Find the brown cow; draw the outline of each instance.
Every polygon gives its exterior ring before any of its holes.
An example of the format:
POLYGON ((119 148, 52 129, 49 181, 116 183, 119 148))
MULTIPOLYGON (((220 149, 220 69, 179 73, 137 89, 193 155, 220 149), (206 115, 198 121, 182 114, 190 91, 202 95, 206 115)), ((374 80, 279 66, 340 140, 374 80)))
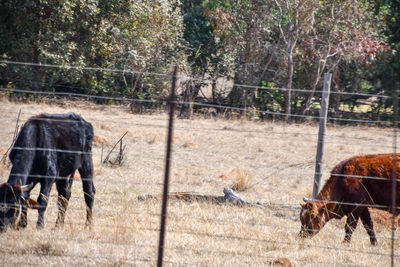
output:
MULTIPOLYGON (((344 241, 349 242, 360 218, 370 237, 371 244, 375 246, 377 242, 373 226, 373 222, 367 206, 373 206, 381 209, 388 210, 391 205, 393 164, 396 162, 396 169, 397 179, 400 179, 400 154, 379 154, 375 155, 356 156, 343 161, 334 167, 328 180, 314 201, 305 200, 306 204, 301 205, 300 219, 302 224, 300 234, 301 237, 310 237, 318 233, 331 218, 340 219, 344 216, 347 216, 345 228, 345 237, 344 241)), ((397 182, 396 193, 396 207, 400 205, 400 186, 397 182)), ((395 216, 399 213, 396 209, 395 216)))

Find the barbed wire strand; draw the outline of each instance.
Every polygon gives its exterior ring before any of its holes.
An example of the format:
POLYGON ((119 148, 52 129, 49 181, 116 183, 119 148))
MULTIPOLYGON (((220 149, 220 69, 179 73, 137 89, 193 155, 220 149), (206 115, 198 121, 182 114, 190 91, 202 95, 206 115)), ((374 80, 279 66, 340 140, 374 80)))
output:
MULTIPOLYGON (((175 251, 186 252, 190 251, 196 253, 200 255, 206 254, 213 255, 228 255, 236 257, 249 257, 253 258, 254 257, 264 259, 270 262, 277 259, 276 257, 260 255, 257 255, 235 251, 212 250, 206 249, 199 249, 188 247, 176 246, 172 247, 168 244, 165 248, 166 250, 175 251)), ((60 253, 59 255, 42 253, 36 251, 30 254, 34 256, 45 257, 62 257, 60 258, 69 257, 77 257, 85 259, 99 259, 112 261, 116 260, 121 263, 128 264, 132 264, 138 262, 136 261, 149 263, 154 261, 153 260, 141 258, 133 257, 107 256, 103 254, 102 255, 90 256, 78 254, 70 254, 60 253)), ((56 240, 79 243, 88 243, 93 241, 89 239, 75 238, 59 238, 56 240)), ((132 243, 111 243, 100 240, 96 240, 96 242, 105 245, 115 245, 128 246, 133 247, 132 243)), ((168 259, 163 262, 173 264, 185 264, 185 266, 194 265, 198 265, 193 262, 178 261, 168 260, 168 259)), ((155 249, 158 247, 154 245, 140 244, 139 248, 148 248, 155 249)), ((17 254, 20 252, 4 249, 0 251, 0 252, 8 254, 17 254)), ((335 265, 344 266, 360 266, 358 265, 352 265, 348 263, 343 263, 335 262, 335 265)), ((306 263, 309 261, 305 259, 296 259, 292 261, 298 262, 302 262, 306 263)), ((325 264, 328 262, 313 261, 313 263, 318 264, 325 264)), ((204 265, 204 262, 199 262, 198 264, 204 265)), ((252 262, 246 261, 248 265, 252 262)), ((241 262, 244 263, 242 258, 241 258, 241 262)), ((139 247, 136 244, 135 247, 139 247)), ((36 263, 31 265, 37 265, 36 263)), ((210 266, 214 266, 211 263, 210 266)), ((13 261, 14 265, 16 263, 13 261)))
MULTIPOLYGON (((288 133, 284 132, 277 132, 272 130, 270 131, 267 130, 262 132, 260 131, 236 129, 226 128, 202 128, 194 127, 196 128, 190 127, 192 128, 188 127, 176 126, 177 130, 183 130, 190 129, 196 131, 223 131, 238 132, 257 133, 265 135, 266 133, 276 135, 290 135, 306 137, 315 138, 316 134, 306 134, 299 132, 292 132, 288 133)), ((127 125, 146 126, 154 127, 159 128, 165 128, 165 126, 163 125, 159 125, 147 124, 145 125, 137 123, 126 123, 127 125)), ((327 135, 328 139, 334 137, 339 138, 343 140, 342 136, 327 135)), ((351 140, 363 140, 360 136, 360 138, 352 137, 351 140)), ((382 148, 382 144, 375 144, 377 143, 371 144, 382 148)), ((328 143, 338 143, 335 141, 329 141, 329 140, 325 142, 328 143)), ((52 121, 51 120, 53 119, 46 118, 42 120, 52 121)), ((308 138, 306 139, 301 139, 307 142, 311 140, 308 138)), ((114 123, 114 122, 110 120, 109 123, 114 123)), ((343 144, 347 144, 348 146, 348 143, 341 143, 343 144)), ((315 142, 313 139, 311 142, 315 142)), ((54 120, 57 121, 61 121, 59 120, 54 120)), ((68 121, 66 120, 61 120, 64 121, 68 121)), ((72 122, 76 122, 74 121, 69 121, 72 122)), ((97 120, 98 122, 101 120, 97 120)), ((357 144, 353 144, 351 145, 355 145, 357 144)), ((364 145, 359 145, 362 146, 364 145)))
POLYGON ((41 63, 18 62, 14 61, 4 60, 0 60, 0 64, 10 64, 17 65, 30 66, 39 67, 52 68, 56 68, 70 70, 80 70, 99 71, 114 72, 121 73, 142 74, 152 75, 157 76, 169 76, 170 74, 152 72, 148 72, 138 71, 127 69, 122 70, 122 69, 109 68, 91 67, 80 66, 64 65, 49 64, 41 63))
MULTIPOLYGON (((276 116, 286 117, 307 119, 316 120, 321 118, 318 116, 307 115, 293 114, 286 114, 286 113, 263 110, 244 108, 229 106, 223 106, 215 104, 211 104, 196 102, 174 101, 175 104, 180 105, 194 105, 206 107, 211 108, 222 108, 234 111, 241 112, 249 112, 258 113, 276 116)), ((111 97, 97 96, 82 94, 73 93, 55 92, 33 91, 17 89, 1 88, 0 87, 0 91, 6 91, 23 93, 38 94, 54 95, 71 96, 76 96, 96 99, 111 100, 128 102, 141 102, 156 103, 158 100, 132 99, 111 97)), ((391 122, 385 121, 374 120, 351 119, 338 118, 334 117, 328 117, 328 120, 333 121, 342 122, 367 124, 386 125, 391 125, 391 122)), ((163 100, 160 102, 166 103, 167 100, 163 100)))
MULTIPOLYGON (((289 210, 293 212, 300 212, 300 206, 294 204, 272 203, 259 203, 265 208, 274 211, 277 209, 285 210, 289 210)), ((215 223, 219 225, 225 226, 227 222, 232 223, 239 225, 246 225, 246 223, 237 223, 229 219, 222 220, 222 219, 209 218, 198 216, 192 216, 189 218, 201 222, 211 222, 215 223)), ((318 202, 326 204, 328 203, 345 204, 353 206, 371 207, 376 208, 382 208, 386 209, 390 206, 377 205, 359 204, 326 200, 313 199, 313 201, 318 202)), ((299 229, 287 226, 272 226, 268 224, 260 223, 255 224, 252 222, 252 226, 257 226, 281 230, 292 230, 296 231, 299 229)), ((148 216, 157 217, 162 216, 158 213, 150 212, 139 212, 130 210, 129 212, 131 215, 135 215, 140 218, 144 215, 148 216)), ((108 228, 135 229, 135 227, 95 223, 94 226, 99 227, 108 228)), ((338 232, 331 232, 330 235, 338 237, 343 235, 342 234, 340 229, 338 232)), ((55 205, 48 205, 46 209, 53 209, 58 210, 58 207, 55 205)), ((85 224, 77 223, 67 222, 66 225, 78 225, 85 226, 85 224)), ((3 205, 1 206, 7 206, 19 208, 15 204, 3 205)), ((170 216, 170 220, 179 222, 174 216, 170 216)), ((378 235, 376 236, 383 239, 391 239, 390 237, 386 237, 378 235)), ((83 198, 76 197, 74 198, 83 202, 83 198)), ((100 204, 103 200, 97 199, 94 200, 98 202, 100 200, 100 204)), ((115 215, 115 213, 111 213, 107 216, 115 215)), ((109 200, 103 202, 105 203, 109 203, 109 200)), ((226 204, 230 207, 229 203, 226 204)), ((243 208, 242 206, 237 208, 243 208)), ((254 208, 253 206, 248 208, 254 208)))
MULTIPOLYGON (((114 97, 98 96, 86 94, 71 93, 63 92, 54 92, 36 91, 32 91, 20 89, 16 89, 4 88, 0 87, 0 90, 5 91, 24 93, 33 94, 39 94, 69 96, 73 96, 87 98, 94 98, 126 102, 137 102, 158 103, 162 103, 166 105, 167 99, 158 100, 136 99, 122 98, 114 97)), ((279 116, 287 116, 303 118, 310 119, 318 119, 321 117, 317 116, 291 114, 287 115, 286 113, 276 112, 266 110, 262 110, 252 109, 251 107, 245 108, 236 107, 217 104, 214 104, 195 102, 175 101, 174 103, 180 105, 194 105, 211 108, 226 109, 230 110, 243 111, 255 113, 260 113, 279 116)), ((377 121, 354 119, 346 119, 342 118, 328 117, 328 120, 360 123, 365 123, 384 124, 391 125, 391 123, 386 121, 377 121)))
MULTIPOLYGON (((296 137, 300 139, 305 142, 310 142, 315 143, 315 139, 318 135, 315 133, 289 132, 278 132, 271 130, 266 129, 265 131, 253 130, 248 130, 229 128, 208 128, 203 127, 201 128, 197 127, 179 126, 175 127, 178 132, 182 130, 183 131, 190 130, 198 132, 229 132, 252 133, 259 134, 265 136, 265 134, 283 136, 283 135, 287 136, 288 135, 296 137)), ((374 139, 366 140, 362 137, 351 137, 345 138, 342 136, 330 134, 325 135, 328 140, 324 142, 327 144, 338 144, 356 146, 365 146, 365 144, 361 144, 344 142, 339 142, 335 140, 329 140, 330 139, 335 138, 342 140, 345 139, 361 141, 371 143, 369 142, 374 142, 371 144, 367 144, 370 146, 391 148, 392 146, 388 144, 387 145, 377 142, 379 141, 374 139)), ((127 125, 134 126, 161 128, 165 128, 165 125, 159 125, 127 122, 123 122, 127 125)), ((281 137, 271 137, 268 139, 281 140, 281 137)), ((117 123, 112 120, 108 120, 108 123, 117 123)), ((91 122, 95 121, 97 122, 101 122, 101 120, 91 120, 91 122)), ((50 118, 45 120, 51 120, 50 118)), ((254 136, 250 136, 251 139, 254 136)))
MULTIPOLYGON (((366 176, 355 174, 330 173, 328 174, 331 176, 335 176, 341 178, 363 179, 367 180, 371 180, 386 181, 390 183, 391 179, 390 177, 370 176, 366 176)), ((68 177, 64 177, 55 175, 47 175, 35 174, 17 173, 13 172, 15 173, 10 173, 10 176, 28 176, 33 178, 48 179, 52 179, 59 180, 68 179, 68 177)), ((93 181, 93 177, 80 177, 79 179, 83 181, 93 181)), ((138 182, 134 182, 131 184, 147 184, 149 183, 138 182)), ((399 182, 400 182, 400 178, 399 178, 395 180, 399 182)), ((27 149, 30 150, 36 150, 34 149, 27 149)), ((132 169, 136 169, 134 168, 129 168, 132 169)), ((322 175, 325 173, 321 173, 322 175)), ((40 150, 42 149, 37 149, 40 150)), ((70 153, 72 152, 67 152, 70 153)))
MULTIPOLYGON (((73 69, 76 70, 102 71, 109 72, 125 73, 138 74, 154 75, 155 76, 168 77, 171 75, 168 73, 159 73, 153 72, 139 71, 128 69, 103 68, 97 67, 86 67, 66 65, 62 65, 39 63, 20 62, 5 60, 0 60, 0 64, 8 64, 29 66, 51 68, 57 68, 69 70, 73 69)), ((228 86, 236 87, 240 87, 248 89, 259 90, 273 90, 298 92, 313 93, 323 93, 323 90, 312 90, 291 88, 269 87, 252 85, 240 84, 233 83, 228 86)), ((345 92, 335 91, 334 94, 352 95, 368 97, 388 98, 392 98, 392 96, 387 96, 379 94, 369 94, 353 92, 345 92)), ((206 79, 200 79, 191 77, 184 75, 177 75, 177 79, 183 79, 196 81, 201 82, 207 84, 212 84, 213 81, 206 79)))
MULTIPOLYGON (((185 230, 178 231, 167 229, 170 234, 174 234, 207 237, 220 239, 224 239, 255 242, 258 243, 266 243, 270 244, 272 243, 284 245, 295 246, 302 244, 307 247, 338 251, 337 250, 360 254, 364 254, 380 256, 390 256, 390 254, 353 249, 344 249, 339 247, 331 246, 327 246, 315 244, 304 244, 304 242, 276 241, 278 240, 266 239, 254 238, 242 237, 234 235, 217 234, 213 234, 202 232, 195 232, 192 230, 185 230)), ((132 243, 128 242, 116 241, 100 240, 96 240, 97 243, 108 245, 125 246, 132 246, 132 243)), ((212 251, 213 253, 218 254, 232 254, 242 256, 252 256, 252 254, 245 253, 236 251, 223 251, 219 250, 218 252, 212 251)), ((159 228, 143 227, 138 227, 137 230, 144 231, 159 232, 159 228)), ((92 242, 92 239, 83 239, 65 238, 65 241, 84 242, 92 242)), ((175 249, 167 245, 166 247, 173 250, 175 249)), ((196 249, 188 248, 186 250, 192 250, 197 251, 196 249)), ((63 238, 57 237, 57 240, 63 240, 63 238)), ((259 257, 263 258, 267 256, 260 255, 259 257)), ((400 258, 400 256, 395 256, 396 258, 400 258)))
MULTIPOLYGON (((244 222, 237 222, 231 219, 216 219, 212 217, 191 216, 189 218, 197 222, 204 223, 213 223, 219 226, 226 226, 228 222, 234 224, 238 226, 246 226, 250 224, 244 222)), ((271 229, 275 232, 283 232, 287 233, 287 229, 297 235, 301 227, 293 227, 282 225, 278 226, 264 223, 256 223, 252 222, 251 225, 253 228, 254 226, 261 227, 267 229, 271 229)), ((111 228, 129 230, 133 230, 138 228, 134 226, 119 225, 115 225, 104 223, 94 223, 94 226, 97 227, 110 229, 111 228)), ((138 224, 145 221, 140 220, 141 216, 145 215, 157 218, 161 216, 161 214, 154 213, 150 212, 139 212, 129 211, 132 215, 136 215, 139 220, 135 223, 138 224)), ((344 230, 339 230, 337 231, 331 231, 327 233, 323 233, 326 235, 339 238, 342 238, 344 234, 344 230)), ((375 235, 379 240, 391 240, 391 236, 385 236, 382 232, 375 235)), ((181 222, 180 218, 176 218, 170 214, 169 219, 171 221, 177 223, 181 222)), ((64 225, 75 225, 85 227, 85 223, 76 223, 68 222, 64 225)), ((237 237, 238 240, 242 237, 237 237)), ((160 231, 158 229, 153 231, 160 231)), ((399 240, 397 237, 395 240, 399 240)))

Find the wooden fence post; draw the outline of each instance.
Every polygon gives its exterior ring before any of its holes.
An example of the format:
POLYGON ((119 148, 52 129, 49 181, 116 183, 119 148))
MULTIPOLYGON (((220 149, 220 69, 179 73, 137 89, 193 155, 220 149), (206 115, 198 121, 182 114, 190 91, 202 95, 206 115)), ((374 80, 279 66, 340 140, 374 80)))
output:
POLYGON ((326 73, 324 76, 324 83, 322 96, 321 103, 319 127, 318 140, 316 159, 315 171, 313 191, 312 198, 315 199, 318 194, 320 190, 321 179, 322 175, 322 163, 324 148, 324 141, 326 129, 326 125, 328 109, 329 101, 330 89, 332 74, 326 73))

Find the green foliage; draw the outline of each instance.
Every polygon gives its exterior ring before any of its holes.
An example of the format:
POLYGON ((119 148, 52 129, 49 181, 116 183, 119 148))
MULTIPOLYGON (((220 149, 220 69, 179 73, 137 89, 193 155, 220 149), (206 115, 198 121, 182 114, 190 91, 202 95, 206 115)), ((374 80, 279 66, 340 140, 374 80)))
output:
POLYGON ((188 55, 188 60, 191 65, 192 72, 194 75, 199 74, 203 74, 206 72, 208 64, 215 52, 215 44, 213 32, 213 29, 209 20, 204 14, 205 10, 200 0, 194 1, 188 0, 190 1, 183 1, 182 9, 185 29, 184 30, 183 37, 185 50, 188 55))
MULTIPOLYGON (((150 82, 147 76, 132 75, 119 72, 95 71, 84 70, 84 67, 128 70, 132 69, 148 72, 168 73, 170 63, 177 54, 176 42, 181 37, 182 27, 182 19, 179 11, 176 7, 177 1, 158 0, 149 2, 143 1, 92 0, 86 1, 73 0, 55 1, 17 1, 3 0, 0 5, 0 54, 3 58, 10 59, 14 61, 40 63, 67 66, 71 65, 79 68, 71 70, 56 68, 50 68, 10 66, 0 68, 1 84, 13 83, 20 88, 28 87, 33 90, 49 90, 88 93, 99 95, 128 95, 134 85, 142 85, 150 82)), ((162 90, 165 85, 155 79, 157 87, 162 90)))
MULTIPOLYGON (((368 70, 366 70, 366 79, 373 85, 369 92, 372 93, 378 93, 390 96, 394 96, 394 89, 399 90, 400 82, 400 33, 400 0, 381 0, 372 2, 376 11, 376 14, 380 14, 383 18, 385 22, 385 26, 382 30, 382 39, 386 40, 388 45, 387 49, 373 62, 368 70)), ((393 109, 393 98, 386 98, 384 99, 379 99, 378 104, 374 111, 376 113, 382 112, 382 110, 393 109)))
POLYGON ((285 98, 283 92, 279 90, 276 86, 274 82, 270 82, 262 81, 261 83, 261 87, 255 91, 254 98, 253 102, 257 109, 261 110, 277 112, 284 112, 285 106, 285 98))
POLYGON ((391 61, 391 74, 395 77, 393 77, 396 81, 400 81, 400 0, 394 0, 390 1, 384 1, 391 6, 389 8, 390 12, 390 16, 388 22, 387 34, 389 37, 390 44, 392 48, 393 54, 392 52, 393 57, 391 61))

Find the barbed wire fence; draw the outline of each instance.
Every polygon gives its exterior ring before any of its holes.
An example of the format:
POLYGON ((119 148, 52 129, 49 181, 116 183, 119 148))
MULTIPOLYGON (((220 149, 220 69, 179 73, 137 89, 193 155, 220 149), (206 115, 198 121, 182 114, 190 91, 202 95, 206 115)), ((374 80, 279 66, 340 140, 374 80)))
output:
MULTIPOLYGON (((168 264, 201 265, 203 262, 176 262, 164 259, 163 258, 164 249, 168 250, 185 251, 189 250, 193 253, 211 255, 227 254, 237 256, 253 257, 254 255, 250 253, 243 253, 235 251, 222 251, 217 252, 212 250, 181 247, 172 248, 165 244, 164 240, 166 232, 174 232, 173 228, 166 230, 166 218, 173 221, 174 219, 169 217, 167 211, 168 193, 170 161, 172 161, 170 153, 174 154, 171 150, 174 129, 178 129, 184 131, 188 128, 173 125, 174 109, 174 105, 195 105, 207 108, 222 108, 228 110, 243 112, 248 112, 249 108, 243 108, 193 102, 178 101, 175 96, 176 87, 173 81, 171 95, 169 99, 154 100, 106 97, 83 94, 56 92, 32 91, 20 88, 0 88, 1 92, 21 93, 42 95, 78 97, 84 99, 103 99, 117 101, 121 103, 155 103, 170 107, 170 111, 168 131, 167 152, 165 158, 159 156, 159 160, 165 159, 165 180, 156 184, 164 187, 162 201, 162 209, 160 213, 152 213, 148 212, 136 213, 137 217, 144 216, 151 216, 160 218, 160 226, 149 227, 140 230, 159 233, 159 243, 157 247, 155 244, 148 246, 154 249, 158 248, 158 258, 157 265, 160 266, 164 263, 168 264)), ((247 242, 277 243, 295 247, 300 244, 296 242, 292 242, 278 241, 270 239, 246 238, 239 236, 218 234, 194 231, 189 227, 188 229, 176 231, 175 234, 199 235, 205 237, 220 239, 232 239, 247 242)), ((289 116, 295 117, 299 117, 312 120, 324 120, 320 127, 328 121, 340 121, 389 127, 392 123, 385 121, 375 121, 359 119, 348 119, 329 117, 326 105, 325 116, 305 115, 298 115, 294 114, 289 116)), ((392 230, 392 234, 391 238, 383 237, 379 237, 391 243, 391 252, 387 253, 359 251, 351 249, 347 250, 353 253, 364 254, 372 254, 384 257, 390 257, 392 266, 394 265, 395 261, 399 256, 395 255, 395 244, 396 240, 395 235, 394 218, 393 216, 392 230)), ((271 131, 254 131, 248 130, 249 133, 267 137, 272 139, 281 140, 283 135, 299 137, 300 140, 311 135, 298 132, 284 133, 271 131)), ((265 204, 270 210, 279 209, 287 211, 299 212, 299 207, 294 203, 279 203, 278 202, 265 204)), ((374 145, 393 149, 393 153, 397 153, 397 126, 398 124, 397 115, 393 118, 393 145, 381 144, 375 142, 374 145)), ((73 66, 59 66, 55 65, 5 61, 0 61, 3 64, 14 64, 39 67, 73 69, 73 66)), ((344 203, 335 201, 338 204, 373 207, 377 208, 398 209, 393 201, 392 206, 373 205, 358 203, 344 203)), ((205 219, 201 216, 192 216, 193 220, 199 223, 210 222, 223 225, 227 221, 209 218, 205 219)), ((123 260, 127 263, 134 264, 138 262, 154 263, 154 259, 144 259, 136 258, 132 259, 128 257, 123 260)), ((298 229, 293 229, 286 227, 277 227, 266 223, 259 226, 265 229, 293 231, 298 229)), ((250 110, 254 113, 260 113, 285 117, 287 114, 265 110, 250 110)), ((245 87, 249 90, 287 90, 284 88, 263 88, 244 85, 236 85, 245 87)), ((207 132, 214 131, 221 131, 219 127, 213 128, 204 128, 192 126, 190 130, 207 132)), ((148 73, 133 71, 131 73, 154 75, 165 78, 171 77, 171 74, 148 73)), ((119 72, 122 70, 111 69, 89 68, 82 68, 89 71, 112 71, 119 72)), ((327 250, 344 250, 340 247, 309 245, 327 250)), ((165 130, 165 123, 161 120, 157 125, 149 124, 147 126, 165 130)), ((108 224, 100 224, 96 227, 110 228, 108 227, 127 228, 123 226, 108 224)), ((319 136, 318 143, 323 144, 326 136, 325 133, 312 136, 314 137, 319 136)), ((316 168, 315 175, 317 180, 321 178, 321 168, 316 168)), ((102 241, 106 245, 117 245, 124 242, 102 241)), ((391 98, 389 96, 361 94, 364 96, 372 97, 391 98)), ((367 177, 363 176, 359 179, 369 179, 382 180, 382 177, 367 177)), ((130 185, 141 185, 146 184, 146 182, 131 182, 130 185)), ((86 257, 83 255, 62 255, 66 257, 86 257)), ((81 151, 57 151, 55 152, 81 153, 81 151)), ((264 256, 267 261, 273 261, 274 257, 264 256)), ((395 189, 397 180, 395 175, 392 180, 395 189)), ((348 266, 348 263, 335 262, 335 265, 343 265, 348 266)), ((171 79, 180 78, 175 71, 171 79)), ((307 263, 304 259, 298 258, 295 262, 300 262, 307 263)), ((337 140, 331 142, 337 145, 341 137, 337 136, 337 140)), ((89 241, 81 240, 68 239, 80 243, 89 241)), ((138 123, 126 122, 126 123, 137 127, 138 123)), ((333 236, 342 236, 342 234, 336 233, 329 233, 333 236)), ((8 254, 14 253, 9 250, 4 250, 3 253, 8 254)), ((234 129, 222 129, 225 131, 238 131, 234 129)), ((27 148, 19 147, 13 149, 25 150, 27 148)), ((394 103, 397 103, 397 94, 394 97, 394 103)), ((118 201, 119 197, 117 194, 113 200, 118 201)), ((43 176, 44 179, 51 179, 56 178, 43 176)), ((304 92, 308 91, 301 89, 292 89, 304 92)), ((196 186, 196 183, 188 183, 186 184, 196 186)), ((359 138, 359 141, 364 142, 364 138, 359 138)), ((307 139, 306 142, 314 142, 313 140, 307 139)), ((339 176, 347 177, 346 175, 336 174, 339 176)), ((339 95, 341 92, 331 92, 339 95)), ((370 139, 365 142, 370 145, 370 139)), ((279 191, 279 188, 274 188, 274 191, 279 191)), ((320 184, 320 181, 316 181, 315 184, 320 184)), ((317 93, 323 93, 327 91, 321 91, 317 93)), ((342 92, 342 93, 347 95, 350 93, 342 92)), ((109 184, 103 181, 105 186, 109 184)), ((96 200, 102 203, 102 199, 96 200)), ((24 114, 27 115, 38 115, 36 114, 24 114)), ((87 178, 81 177, 82 181, 87 178)), ((235 221, 228 222, 235 224, 235 221)), ((251 262, 244 262, 250 265, 251 262)), ((314 199, 317 194, 313 194, 314 199)), ((127 241, 126 245, 131 244, 127 241)), ((6 120, 11 118, 2 118, 6 120)), ((361 147, 366 144, 360 144, 361 147)), ((321 164, 322 158, 320 160, 319 164, 321 164)), ((101 123, 102 119, 97 122, 101 123)), ((336 136, 328 136, 331 138, 336 136)), ((107 259, 106 255, 103 259, 107 259)))

